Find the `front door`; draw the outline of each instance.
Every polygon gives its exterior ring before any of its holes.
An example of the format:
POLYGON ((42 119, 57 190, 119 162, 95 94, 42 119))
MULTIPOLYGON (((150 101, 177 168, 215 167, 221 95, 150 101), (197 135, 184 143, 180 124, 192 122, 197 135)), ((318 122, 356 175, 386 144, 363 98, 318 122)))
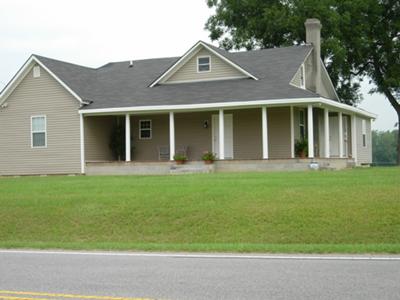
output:
MULTIPOLYGON (((233 119, 232 114, 225 114, 224 117, 224 152, 225 159, 233 159, 233 119)), ((212 115, 212 141, 213 151, 219 158, 219 115, 212 115)))
POLYGON ((330 138, 329 136, 330 144, 330 155, 334 157, 338 157, 339 155, 339 132, 338 128, 339 128, 338 116, 330 116, 329 119, 329 132, 330 138))

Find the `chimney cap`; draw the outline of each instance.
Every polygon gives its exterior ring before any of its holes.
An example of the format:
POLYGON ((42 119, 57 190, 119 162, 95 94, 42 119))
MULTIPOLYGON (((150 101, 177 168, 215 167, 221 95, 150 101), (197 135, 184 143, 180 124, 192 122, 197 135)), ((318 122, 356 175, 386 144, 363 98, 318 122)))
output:
POLYGON ((317 27, 321 28, 322 26, 320 20, 316 18, 308 18, 310 19, 306 19, 305 23, 304 23, 306 27, 312 26, 313 27, 317 27))

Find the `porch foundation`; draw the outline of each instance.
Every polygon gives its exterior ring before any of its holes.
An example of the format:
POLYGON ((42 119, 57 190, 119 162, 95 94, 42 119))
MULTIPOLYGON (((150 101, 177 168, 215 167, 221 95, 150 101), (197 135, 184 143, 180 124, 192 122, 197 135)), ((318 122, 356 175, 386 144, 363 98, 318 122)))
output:
POLYGON ((261 172, 284 171, 303 171, 312 170, 312 167, 316 167, 320 170, 337 170, 354 167, 354 160, 346 158, 329 158, 299 159, 294 159, 258 160, 222 160, 216 161, 212 164, 208 165, 201 161, 190 161, 183 165, 177 165, 173 162, 86 162, 86 175, 172 175, 202 173, 245 172, 261 172))

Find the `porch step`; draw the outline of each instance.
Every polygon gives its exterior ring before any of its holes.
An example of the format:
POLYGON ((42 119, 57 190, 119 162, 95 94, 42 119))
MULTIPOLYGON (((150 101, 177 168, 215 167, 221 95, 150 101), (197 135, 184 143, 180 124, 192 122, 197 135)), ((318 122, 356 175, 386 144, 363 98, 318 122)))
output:
POLYGON ((213 164, 207 165, 203 163, 192 162, 181 165, 179 165, 175 164, 170 167, 170 174, 186 174, 205 173, 210 173, 214 172, 214 166, 213 164))

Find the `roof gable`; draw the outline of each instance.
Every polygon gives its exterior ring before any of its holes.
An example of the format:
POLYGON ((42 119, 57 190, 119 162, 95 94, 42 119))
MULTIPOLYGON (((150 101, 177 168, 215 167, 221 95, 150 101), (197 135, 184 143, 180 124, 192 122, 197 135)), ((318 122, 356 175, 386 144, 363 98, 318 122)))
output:
POLYGON ((88 102, 82 100, 80 96, 64 82, 51 71, 43 62, 39 60, 40 59, 33 54, 24 64, 7 85, 3 89, 0 94, 0 105, 2 105, 7 99, 15 89, 30 72, 34 65, 38 65, 42 68, 49 74, 62 86, 76 99, 82 104, 88 104, 88 102))
POLYGON ((258 81, 258 78, 233 61, 222 53, 226 51, 220 49, 218 51, 213 47, 201 41, 199 41, 172 65, 159 76, 155 81, 151 83, 150 87, 153 87, 158 84, 167 83, 188 82, 221 79, 242 78, 251 78, 258 81), (209 74, 196 74, 198 69, 192 67, 197 65, 196 56, 196 55, 201 52, 211 57, 211 63, 217 63, 220 67, 214 72, 211 71, 209 74), (181 76, 186 72, 191 73, 189 76, 181 76), (227 72, 226 74, 222 71, 224 68, 227 72))

